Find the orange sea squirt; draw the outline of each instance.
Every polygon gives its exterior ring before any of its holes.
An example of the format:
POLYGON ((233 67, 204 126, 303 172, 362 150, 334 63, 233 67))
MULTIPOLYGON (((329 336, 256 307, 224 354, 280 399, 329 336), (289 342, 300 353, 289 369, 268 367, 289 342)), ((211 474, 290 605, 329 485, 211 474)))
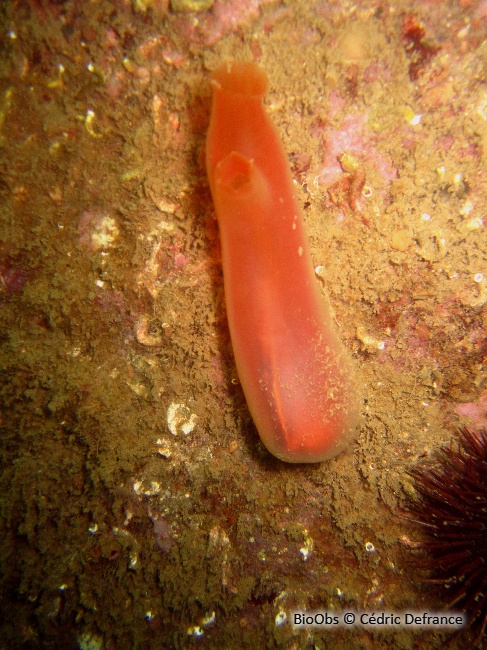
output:
POLYGON ((353 364, 336 333, 328 307, 315 277, 299 206, 294 191, 288 160, 276 130, 266 114, 263 103, 268 84, 266 75, 257 65, 247 62, 228 62, 212 73, 213 98, 210 124, 207 139, 207 170, 220 231, 226 307, 237 370, 250 411, 262 441, 269 451, 281 460, 293 463, 313 463, 331 458, 344 449, 356 435, 359 421, 359 400, 353 364))

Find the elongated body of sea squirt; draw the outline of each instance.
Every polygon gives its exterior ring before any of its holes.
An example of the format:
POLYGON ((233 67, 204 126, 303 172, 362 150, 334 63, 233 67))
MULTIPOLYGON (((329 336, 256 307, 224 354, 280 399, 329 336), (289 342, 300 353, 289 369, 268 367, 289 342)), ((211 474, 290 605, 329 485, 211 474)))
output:
POLYGON ((253 63, 229 62, 212 74, 213 100, 207 143, 207 170, 220 231, 226 307, 237 369, 249 408, 263 443, 272 454, 285 461, 293 463, 322 461, 338 454, 356 435, 359 416, 357 386, 351 360, 339 340, 315 276, 286 155, 275 128, 265 113, 262 100, 267 90, 267 76, 253 63))

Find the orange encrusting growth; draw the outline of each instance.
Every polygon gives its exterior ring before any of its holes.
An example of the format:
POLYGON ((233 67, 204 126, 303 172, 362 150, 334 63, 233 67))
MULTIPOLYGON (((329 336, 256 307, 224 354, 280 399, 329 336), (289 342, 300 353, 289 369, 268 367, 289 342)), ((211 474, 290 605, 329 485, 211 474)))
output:
POLYGON ((229 62, 212 74, 213 102, 207 142, 207 171, 220 229, 226 307, 237 369, 250 411, 263 442, 271 453, 286 462, 318 462, 335 456, 355 437, 359 418, 358 396, 351 360, 339 340, 315 277, 286 155, 277 133, 264 110, 262 99, 267 89, 267 76, 254 63, 229 62))

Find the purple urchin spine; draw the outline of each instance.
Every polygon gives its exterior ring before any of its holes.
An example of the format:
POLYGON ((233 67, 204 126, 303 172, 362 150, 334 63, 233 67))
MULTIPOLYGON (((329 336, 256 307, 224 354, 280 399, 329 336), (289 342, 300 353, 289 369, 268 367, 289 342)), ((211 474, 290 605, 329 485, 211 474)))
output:
POLYGON ((430 581, 443 585, 450 590, 451 596, 447 607, 458 606, 466 612, 478 642, 484 637, 487 625, 487 430, 475 432, 465 428, 460 429, 458 439, 446 447, 440 449, 437 458, 438 463, 432 467, 414 467, 407 472, 414 478, 418 498, 407 506, 408 519, 421 526, 425 538, 418 547, 427 552, 430 581))

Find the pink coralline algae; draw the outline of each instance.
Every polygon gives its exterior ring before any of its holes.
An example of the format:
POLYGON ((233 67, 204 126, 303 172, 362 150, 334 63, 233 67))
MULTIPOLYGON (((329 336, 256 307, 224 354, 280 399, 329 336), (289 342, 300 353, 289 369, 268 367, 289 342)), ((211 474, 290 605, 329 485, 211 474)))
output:
POLYGON ((24 287, 29 278, 29 272, 20 265, 15 263, 12 259, 6 258, 0 264, 0 297, 3 292, 7 295, 20 292, 24 287))
POLYGON ((152 518, 153 530, 154 535, 156 544, 160 550, 166 553, 170 551, 175 542, 171 526, 162 518, 152 518))
POLYGON ((227 35, 240 29, 247 28, 251 25, 253 21, 260 17, 260 6, 272 3, 275 0, 216 0, 211 10, 198 16, 195 21, 194 15, 190 15, 181 17, 181 30, 188 41, 209 45, 213 45, 227 35))
POLYGON ((481 394, 477 402, 478 403, 465 403, 460 405, 455 409, 455 413, 470 418, 474 426, 480 429, 487 429, 487 390, 484 390, 481 394))
POLYGON ((329 126, 324 129, 323 136, 325 149, 322 160, 323 164, 315 177, 316 183, 321 186, 329 187, 340 180, 344 173, 340 159, 344 153, 354 157, 359 161, 366 161, 367 168, 374 168, 379 174, 386 185, 398 175, 391 161, 378 150, 370 144, 371 140, 370 135, 366 133, 367 129, 367 114, 348 116, 342 121, 338 128, 329 126))

